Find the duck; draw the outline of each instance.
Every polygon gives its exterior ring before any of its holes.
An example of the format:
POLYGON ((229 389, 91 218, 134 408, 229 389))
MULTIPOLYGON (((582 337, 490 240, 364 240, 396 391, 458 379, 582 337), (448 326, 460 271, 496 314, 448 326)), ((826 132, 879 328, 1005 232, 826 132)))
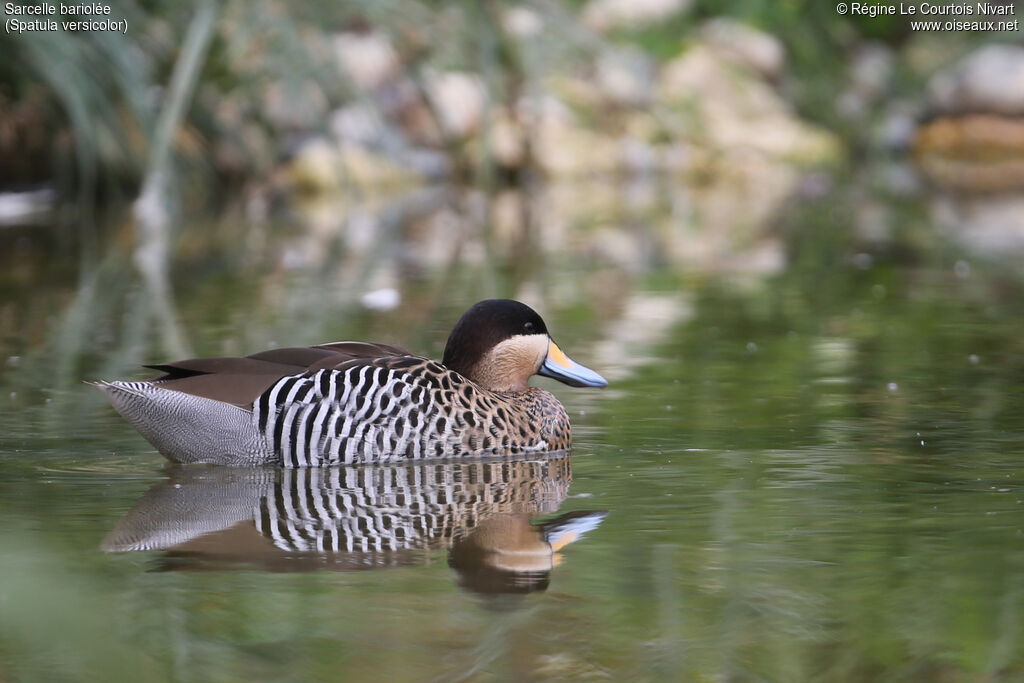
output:
POLYGON ((528 384, 534 374, 549 377, 573 387, 606 387, 608 382, 599 374, 569 358, 552 339, 541 316, 527 305, 511 299, 489 299, 474 304, 451 329, 440 363, 388 344, 350 341, 269 350, 242 357, 200 358, 143 366, 164 373, 146 381, 91 381, 131 425, 166 458, 174 463, 238 466, 277 466, 289 468, 411 461, 568 450, 572 441, 571 423, 564 407, 552 393, 528 384))

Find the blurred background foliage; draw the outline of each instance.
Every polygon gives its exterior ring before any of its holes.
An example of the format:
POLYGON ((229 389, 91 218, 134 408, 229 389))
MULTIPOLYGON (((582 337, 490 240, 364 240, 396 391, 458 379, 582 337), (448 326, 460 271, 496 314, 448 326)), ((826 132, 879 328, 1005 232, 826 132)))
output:
POLYGON ((832 5, 808 1, 711 3, 697 0, 480 2, 418 2, 414 0, 293 5, 273 1, 206 0, 196 3, 120 1, 112 3, 112 16, 128 21, 128 33, 6 33, 0 36, 0 152, 7 161, 0 170, 0 187, 51 186, 64 199, 115 201, 135 199, 157 142, 158 119, 168 104, 170 78, 201 6, 215 13, 215 27, 171 147, 182 198, 192 206, 223 199, 222 190, 240 187, 270 195, 284 186, 303 189, 457 179, 486 184, 522 181, 523 177, 660 170, 704 174, 723 150, 744 146, 805 163, 834 163, 848 156, 887 154, 910 146, 916 124, 936 113, 925 86, 935 73, 981 43, 1019 38, 1019 34, 912 32, 905 17, 839 16, 832 5), (702 117, 719 118, 715 100, 751 131, 736 133, 723 124, 707 125, 702 117), (756 128, 761 122, 773 129, 771 136, 756 128))
MULTIPOLYGON (((841 283, 814 269, 815 260, 829 262, 838 241, 798 250, 786 226, 796 211, 818 206, 823 224, 850 223, 846 248, 869 273, 876 260, 912 266, 937 232, 986 256, 1015 253, 1020 244, 1024 166, 1024 52, 1017 33, 913 31, 905 16, 840 16, 832 5, 806 1, 713 3, 700 0, 361 1, 292 5, 274 0, 203 0, 192 3, 122 1, 111 4, 112 17, 128 22, 127 33, 24 32, 0 34, 0 203, 8 326, 30 319, 15 295, 30 283, 77 283, 63 338, 74 339, 108 302, 95 293, 117 279, 124 261, 137 265, 149 297, 130 304, 159 323, 167 352, 187 352, 171 292, 193 284, 177 274, 205 264, 239 272, 304 273, 311 283, 331 277, 337 298, 371 310, 393 308, 433 273, 448 269, 436 292, 463 276, 454 267, 484 258, 488 292, 531 298, 551 288, 538 261, 566 251, 590 266, 609 265, 608 282, 641 281, 655 270, 673 288, 716 276, 757 281, 797 265, 791 275, 823 297, 841 283), (924 208, 908 219, 887 203, 917 197, 924 208)), ((620 313, 626 294, 593 284, 620 313)))

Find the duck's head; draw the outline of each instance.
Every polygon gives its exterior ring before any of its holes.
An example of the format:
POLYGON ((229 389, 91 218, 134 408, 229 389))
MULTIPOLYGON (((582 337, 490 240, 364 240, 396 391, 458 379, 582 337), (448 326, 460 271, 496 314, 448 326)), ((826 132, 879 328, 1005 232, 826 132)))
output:
POLYGON ((452 330, 444 350, 443 364, 489 390, 496 391, 520 391, 526 389, 529 378, 535 374, 551 377, 571 386, 584 387, 606 387, 608 382, 597 373, 575 362, 562 352, 549 335, 545 323, 533 309, 517 301, 504 299, 491 299, 477 303, 465 313, 452 330))

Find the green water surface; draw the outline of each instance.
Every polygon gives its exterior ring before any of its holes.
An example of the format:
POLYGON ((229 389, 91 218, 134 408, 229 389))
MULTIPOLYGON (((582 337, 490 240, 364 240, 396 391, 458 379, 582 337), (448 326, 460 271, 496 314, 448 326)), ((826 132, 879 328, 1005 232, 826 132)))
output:
MULTIPOLYGON (((170 299, 134 271, 126 218, 101 219, 95 244, 67 249, 59 226, 4 229, 0 300, 0 681, 600 680, 683 681, 1022 680, 1024 667, 1024 276, 1019 253, 981 248, 938 226, 928 191, 899 196, 837 184, 823 193, 796 194, 760 226, 731 226, 691 217, 672 188, 655 188, 654 199, 637 210, 625 192, 612 209, 549 225, 542 202, 509 230, 458 194, 418 197, 407 203, 333 209, 254 222, 236 214, 183 226, 168 270, 170 299), (174 549, 110 552, 100 546, 133 509, 156 496, 181 496, 188 516, 225 505, 225 493, 202 498, 211 476, 173 469, 82 380, 147 376, 137 365, 174 356, 245 354, 269 347, 355 338, 396 343, 438 358, 451 324, 471 302, 490 295, 520 298, 539 308, 563 350, 612 380, 606 391, 573 389, 538 378, 564 402, 574 422, 575 445, 557 487, 539 486, 537 469, 500 481, 448 462, 428 471, 443 481, 465 482, 430 543, 396 553, 281 550, 241 512, 235 528, 258 550, 229 551, 226 540, 174 549), (501 540, 524 534, 545 567, 491 576, 461 538, 489 519, 501 540), (580 537, 544 548, 544 524, 570 513, 598 515, 580 537), (699 244, 726 230, 730 264, 679 257, 678 246, 699 244), (398 308, 373 312, 359 303, 363 293, 390 288, 401 294, 398 308), (745 266, 741 255, 769 244, 776 266, 745 266), (476 509, 482 498, 519 492, 520 502, 476 509), (863 229, 867 209, 889 227, 882 233, 863 229)), ((243 485, 238 510, 262 510, 280 473, 270 472, 270 489, 243 485)), ((409 496, 437 494, 437 484, 409 484, 409 496)), ((402 499, 389 500, 389 512, 414 516, 402 499)))

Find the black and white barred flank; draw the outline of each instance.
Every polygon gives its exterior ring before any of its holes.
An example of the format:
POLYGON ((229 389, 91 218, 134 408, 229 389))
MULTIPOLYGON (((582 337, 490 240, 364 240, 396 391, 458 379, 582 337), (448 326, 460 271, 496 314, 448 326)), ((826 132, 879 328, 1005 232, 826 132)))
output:
POLYGON ((326 369, 307 375, 284 377, 271 386, 253 405, 253 420, 270 451, 277 454, 280 464, 286 467, 305 467, 457 456, 467 452, 520 452, 545 448, 547 443, 518 444, 511 440, 504 429, 482 424, 489 417, 476 409, 479 391, 458 391, 458 376, 429 361, 423 361, 424 365, 412 370, 362 363, 343 370, 326 369), (483 437, 476 435, 481 431, 490 432, 483 437))
POLYGON ((365 364, 344 371, 321 370, 309 376, 284 377, 263 394, 253 406, 253 418, 271 450, 279 455, 281 464, 287 467, 300 467, 385 461, 391 457, 417 459, 442 452, 443 445, 452 441, 454 422, 440 414, 429 394, 433 390, 429 383, 407 372, 365 364))

